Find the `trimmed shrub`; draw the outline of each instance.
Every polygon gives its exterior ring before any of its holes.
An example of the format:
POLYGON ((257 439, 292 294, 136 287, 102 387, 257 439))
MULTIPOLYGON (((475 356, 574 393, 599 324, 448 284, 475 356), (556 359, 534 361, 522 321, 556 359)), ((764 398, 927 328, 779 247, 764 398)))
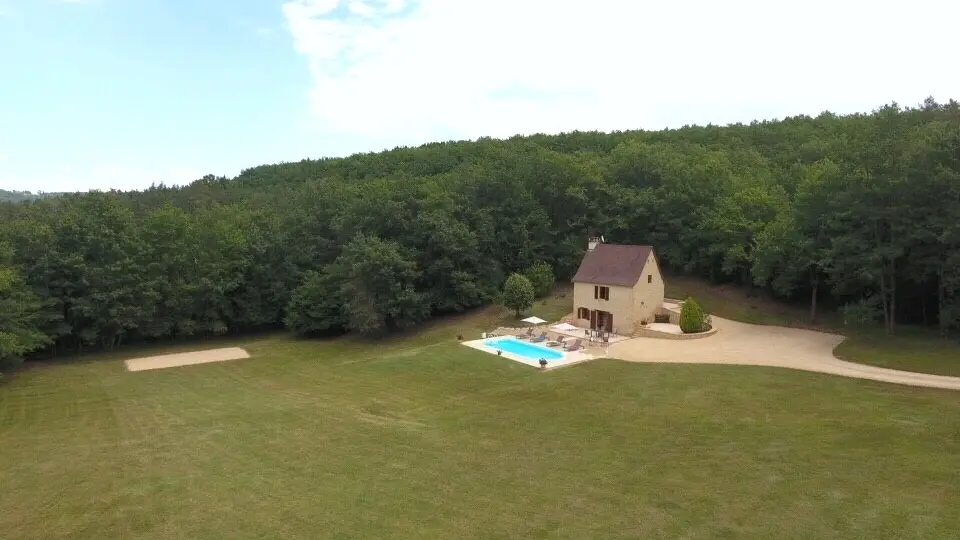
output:
POLYGON ((692 298, 687 298, 682 306, 679 321, 679 325, 683 333, 699 333, 707 330, 706 318, 704 312, 697 302, 692 298))

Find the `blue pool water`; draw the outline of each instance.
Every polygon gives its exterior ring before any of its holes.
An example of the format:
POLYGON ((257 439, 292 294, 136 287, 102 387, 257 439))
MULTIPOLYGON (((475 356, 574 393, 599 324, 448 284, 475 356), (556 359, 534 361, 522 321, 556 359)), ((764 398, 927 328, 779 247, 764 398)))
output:
POLYGON ((523 342, 513 338, 500 338, 486 342, 487 346, 534 360, 538 360, 542 358, 548 360, 555 360, 562 359, 564 356, 562 352, 532 343, 523 342))

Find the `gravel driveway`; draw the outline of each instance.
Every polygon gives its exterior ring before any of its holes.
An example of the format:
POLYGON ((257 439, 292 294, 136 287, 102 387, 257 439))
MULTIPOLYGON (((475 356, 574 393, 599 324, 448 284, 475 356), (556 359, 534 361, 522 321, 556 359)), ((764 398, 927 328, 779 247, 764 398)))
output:
POLYGON ((675 340, 648 338, 638 338, 609 345, 609 357, 635 362, 729 364, 781 367, 906 385, 960 390, 960 377, 953 377, 901 371, 842 361, 833 356, 832 351, 843 340, 843 336, 799 329, 745 324, 713 316, 712 321, 718 332, 715 336, 693 340, 675 340))

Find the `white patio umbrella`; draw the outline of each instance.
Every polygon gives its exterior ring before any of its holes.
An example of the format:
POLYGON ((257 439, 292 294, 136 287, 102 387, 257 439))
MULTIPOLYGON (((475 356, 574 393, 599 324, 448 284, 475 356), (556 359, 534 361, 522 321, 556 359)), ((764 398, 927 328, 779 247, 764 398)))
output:
POLYGON ((576 331, 581 329, 569 323, 562 323, 550 327, 554 330, 561 331, 576 331))
POLYGON ((521 320, 524 322, 536 325, 545 323, 547 321, 538 317, 534 316, 532 316, 521 320))

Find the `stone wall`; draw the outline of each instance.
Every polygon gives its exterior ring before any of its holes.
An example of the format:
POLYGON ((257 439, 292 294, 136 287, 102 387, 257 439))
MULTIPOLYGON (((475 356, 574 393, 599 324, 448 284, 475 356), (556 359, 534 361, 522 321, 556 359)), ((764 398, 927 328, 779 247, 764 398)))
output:
MULTIPOLYGON (((668 315, 670 324, 679 324, 679 320, 680 314, 679 310, 674 310, 661 306, 656 313, 659 315, 668 315)), ((664 302, 683 306, 683 300, 670 299, 665 298, 664 302)))
POLYGON ((679 324, 679 318, 680 316, 678 312, 671 310, 662 306, 657 309, 656 315, 661 316, 669 316, 669 324, 679 324))
POLYGON ((541 332, 551 332, 549 325, 541 325, 539 326, 509 327, 499 327, 491 333, 495 333, 501 336, 505 336, 526 334, 528 330, 532 330, 534 336, 538 336, 541 332))

